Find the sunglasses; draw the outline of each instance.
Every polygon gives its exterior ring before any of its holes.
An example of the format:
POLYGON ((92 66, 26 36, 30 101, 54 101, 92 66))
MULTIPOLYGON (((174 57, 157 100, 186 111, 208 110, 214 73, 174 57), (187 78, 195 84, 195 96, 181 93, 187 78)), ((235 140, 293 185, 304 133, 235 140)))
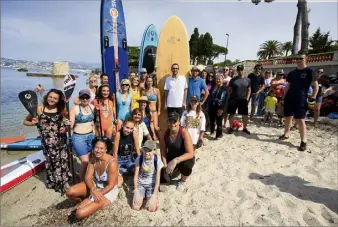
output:
POLYGON ((323 71, 316 71, 319 73, 323 73, 323 71))
POLYGON ((122 86, 129 86, 129 84, 122 84, 122 86))

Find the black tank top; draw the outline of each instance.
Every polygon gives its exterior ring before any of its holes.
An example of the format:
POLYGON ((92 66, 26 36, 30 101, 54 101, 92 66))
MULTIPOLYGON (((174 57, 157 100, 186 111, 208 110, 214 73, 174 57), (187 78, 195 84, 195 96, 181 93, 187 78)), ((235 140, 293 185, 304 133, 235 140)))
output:
POLYGON ((124 135, 121 128, 120 133, 120 138, 118 154, 119 156, 123 156, 132 155, 132 154, 134 150, 134 142, 133 133, 132 133, 128 135, 124 135))
MULTIPOLYGON (((171 141, 169 136, 167 136, 165 137, 165 141, 167 148, 167 159, 171 160, 184 154, 185 153, 185 149, 184 140, 182 137, 183 132, 179 131, 177 136, 174 142, 171 141)), ((181 127, 180 130, 183 130, 181 127)))

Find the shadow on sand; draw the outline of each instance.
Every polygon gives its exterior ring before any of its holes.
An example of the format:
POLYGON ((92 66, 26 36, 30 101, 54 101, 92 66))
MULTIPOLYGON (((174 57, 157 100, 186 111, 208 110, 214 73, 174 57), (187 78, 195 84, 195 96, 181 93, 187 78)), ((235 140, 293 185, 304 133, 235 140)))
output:
POLYGON ((304 200, 308 200, 317 203, 323 204, 332 211, 338 214, 338 191, 326 188, 322 188, 308 185, 305 184, 311 184, 311 182, 306 181, 296 176, 288 176, 278 173, 273 174, 264 176, 256 173, 252 173, 249 175, 249 179, 254 180, 258 180, 267 185, 274 185, 278 187, 280 191, 290 194, 300 199, 304 200))

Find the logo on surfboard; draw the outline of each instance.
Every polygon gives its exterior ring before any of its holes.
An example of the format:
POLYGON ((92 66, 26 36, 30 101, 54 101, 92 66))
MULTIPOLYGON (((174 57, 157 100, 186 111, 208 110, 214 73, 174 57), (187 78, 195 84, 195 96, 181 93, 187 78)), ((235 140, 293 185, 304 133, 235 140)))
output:
POLYGON ((180 42, 180 39, 178 37, 172 36, 167 40, 167 43, 172 44, 177 44, 175 43, 180 42))

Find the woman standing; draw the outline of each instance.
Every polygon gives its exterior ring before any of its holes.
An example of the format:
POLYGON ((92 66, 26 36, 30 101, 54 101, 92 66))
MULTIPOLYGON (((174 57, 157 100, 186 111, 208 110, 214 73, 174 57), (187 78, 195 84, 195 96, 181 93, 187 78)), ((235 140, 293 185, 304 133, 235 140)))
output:
POLYGON ((226 91, 223 85, 223 78, 220 74, 216 78, 216 83, 214 87, 213 87, 209 96, 208 107, 210 122, 210 130, 211 134, 213 134, 215 130, 215 123, 216 121, 217 128, 216 135, 216 139, 221 138, 222 138, 222 124, 223 116, 225 112, 226 104, 226 91))
POLYGON ((79 92, 79 96, 80 104, 73 107, 70 112, 70 116, 71 128, 73 129, 72 140, 72 144, 75 151, 81 162, 80 173, 80 179, 83 180, 87 167, 89 160, 89 155, 92 150, 92 141, 95 136, 94 131, 95 133, 94 116, 94 109, 95 109, 93 105, 89 104, 90 97, 90 93, 88 89, 84 89, 79 92))
POLYGON ((146 96, 141 96, 139 100, 138 99, 139 104, 139 108, 142 113, 143 122, 144 122, 148 130, 151 134, 154 134, 153 118, 150 112, 150 110, 148 104, 148 100, 146 96))
POLYGON ((113 134, 115 134, 114 121, 116 118, 115 105, 114 101, 111 100, 110 96, 110 92, 109 85, 104 84, 99 87, 97 96, 96 98, 92 103, 95 107, 97 115, 95 125, 96 123, 96 131, 98 136, 102 131, 102 136, 109 137, 107 138, 112 138, 113 134))
POLYGON ((117 94, 116 99, 117 97, 117 114, 118 122, 117 131, 119 131, 121 129, 123 121, 130 115, 132 100, 132 96, 129 91, 130 87, 130 81, 127 79, 123 79, 121 82, 121 91, 118 91, 117 94))
POLYGON ((131 110, 133 110, 140 107, 139 106, 138 99, 139 99, 141 94, 139 86, 139 78, 136 76, 132 76, 130 79, 131 85, 130 92, 132 96, 132 101, 131 110))
POLYGON ((181 126, 187 129, 191 137, 193 145, 195 151, 200 140, 203 144, 204 130, 205 132, 205 124, 206 122, 204 114, 201 109, 201 106, 196 96, 192 96, 187 107, 187 110, 184 111, 181 118, 181 126))
POLYGON ((116 158, 110 155, 112 143, 108 138, 104 137, 94 138, 93 144, 94 148, 93 153, 94 154, 89 162, 84 181, 71 187, 67 190, 66 194, 73 202, 81 202, 79 206, 73 211, 73 216, 74 214, 77 220, 82 219, 96 212, 96 211, 105 207, 116 200, 119 191, 117 186, 118 182, 118 167, 116 158))
POLYGON ((67 121, 64 121, 66 114, 64 96, 61 90, 51 89, 44 98, 43 104, 38 106, 37 111, 38 118, 34 118, 29 114, 24 121, 24 126, 38 126, 38 129, 41 136, 41 142, 44 154, 46 158, 45 164, 46 172, 46 187, 49 189, 53 189, 57 192, 59 192, 63 195, 69 186, 69 182, 72 175, 69 169, 68 153, 67 148, 67 144, 66 125, 67 121))
POLYGON ((185 183, 187 179, 192 173, 192 169, 195 163, 195 159, 193 150, 193 146, 191 138, 187 130, 184 130, 180 125, 180 116, 177 112, 172 112, 168 114, 168 129, 162 139, 161 143, 161 158, 165 168, 165 172, 163 176, 166 181, 170 181, 171 175, 177 171, 179 171, 181 175, 181 179, 178 184, 177 187, 178 190, 185 190, 185 183))
MULTIPOLYGON (((93 103, 91 102, 95 99, 97 90, 97 78, 95 74, 91 74, 88 79, 89 83, 89 87, 90 95, 89 103, 93 103)), ((77 105, 81 104, 79 103, 81 102, 79 97, 78 97, 74 100, 74 104, 77 105)))
POLYGON ((161 108, 160 93, 159 89, 153 87, 153 78, 149 76, 146 79, 146 87, 145 92, 144 92, 147 97, 148 101, 148 103, 151 115, 152 115, 153 125, 154 128, 152 128, 153 136, 153 138, 156 142, 157 138, 156 133, 159 129, 158 124, 158 117, 160 114, 161 108))

